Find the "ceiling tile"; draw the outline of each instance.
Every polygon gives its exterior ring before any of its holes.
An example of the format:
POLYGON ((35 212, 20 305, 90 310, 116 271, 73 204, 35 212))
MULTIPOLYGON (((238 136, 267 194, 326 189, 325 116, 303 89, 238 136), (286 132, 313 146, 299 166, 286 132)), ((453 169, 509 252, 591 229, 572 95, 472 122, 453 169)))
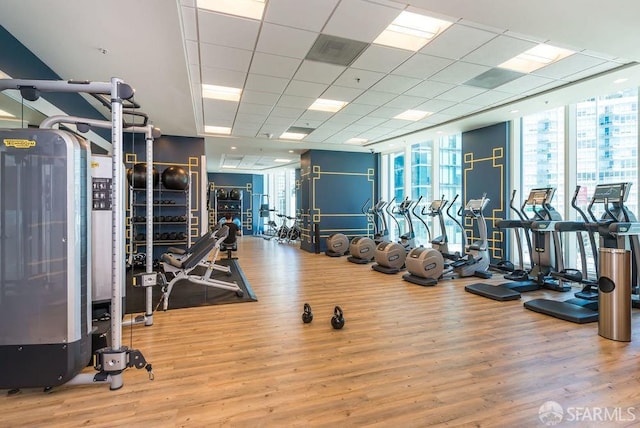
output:
POLYGON ((335 86, 331 86, 322 94, 322 98, 351 102, 363 93, 363 89, 350 88, 346 87, 335 86))
POLYGON ((322 31, 324 33, 346 38, 370 43, 399 15, 400 11, 396 9, 361 0, 341 1, 322 31))
POLYGON ((408 121, 399 119, 391 119, 381 124, 381 127, 391 129, 401 129, 408 125, 409 124, 413 123, 412 121, 408 121))
POLYGON ((201 65, 204 67, 216 67, 245 72, 248 71, 251 61, 252 51, 202 43, 200 45, 200 51, 201 65), (220 62, 220 58, 224 58, 224 62, 220 62))
POLYGON ((249 124, 260 125, 265 121, 267 115, 261 114, 241 113, 239 112, 236 116, 236 123, 241 123, 245 125, 249 124))
POLYGON ((423 97, 417 97, 405 95, 400 95, 392 100, 385 104, 385 107, 390 107, 406 109, 413 109, 417 106, 429 100, 423 97))
POLYGON ((372 45, 368 47, 352 65, 353 68, 386 73, 390 72, 413 55, 413 52, 382 46, 372 45))
POLYGON ((352 68, 348 68, 335 80, 334 84, 339 86, 366 89, 370 88, 374 84, 385 76, 387 74, 378 72, 352 68))
POLYGON ((393 70, 392 74, 412 77, 421 79, 425 79, 449 65, 454 61, 452 60, 418 53, 413 56, 393 70))
POLYGON ((464 101, 471 97, 476 96, 486 91, 485 89, 461 85, 453 88, 437 96, 436 99, 449 101, 460 102, 464 101))
POLYGON ((199 46, 197 42, 190 40, 186 40, 185 43, 186 50, 188 63, 191 65, 195 65, 199 66, 200 62, 199 46))
POLYGON ((344 130, 334 134, 328 139, 325 141, 334 144, 342 144, 348 140, 355 137, 359 135, 359 132, 351 131, 347 129, 344 130))
POLYGON ((565 77, 566 81, 573 81, 577 80, 593 75, 609 70, 613 69, 620 66, 617 62, 607 62, 597 66, 565 77))
POLYGON ((379 92, 370 90, 364 93, 358 97, 355 101, 360 104, 366 104, 370 105, 379 106, 384 104, 390 101, 396 97, 396 95, 391 93, 383 92, 379 92))
MULTIPOLYGON (((199 85, 201 84, 200 69, 199 65, 191 65, 190 63, 189 68, 189 73, 191 81, 191 83, 199 85)), ((197 90, 198 92, 202 89, 200 88, 202 87, 198 86, 197 90)))
POLYGON ((470 52, 497 36, 497 34, 487 31, 474 28, 459 24, 454 24, 421 49, 420 53, 446 58, 455 59, 459 59, 466 55, 470 52))
POLYGON ((512 94, 500 91, 492 90, 493 91, 488 91, 476 96, 470 98, 466 100, 466 103, 471 104, 475 104, 484 106, 488 106, 493 105, 500 102, 512 97, 512 94))
POLYGON ((531 75, 526 75, 517 79, 500 86, 498 89, 503 92, 507 92, 515 94, 520 94, 524 92, 529 91, 546 84, 550 83, 552 79, 531 75))
POLYGON ((357 134, 367 131, 373 126, 369 125, 366 125, 354 123, 345 128, 346 132, 354 132, 357 134))
POLYGON ((456 116, 460 116, 468 114, 479 109, 480 107, 476 105, 460 103, 442 111, 443 114, 447 114, 456 116))
POLYGON ((204 103, 204 121, 206 125, 227 126, 231 126, 235 117, 237 109, 237 103, 234 103, 226 101, 210 100, 206 99, 204 103))
POLYGON ((480 74, 490 69, 485 66, 458 61, 454 63, 437 73, 431 76, 430 80, 438 81, 446 83, 459 84, 463 83, 480 74))
POLYGON ((283 95, 278 102, 278 106, 297 108, 306 109, 316 100, 312 97, 304 97, 289 95, 283 95))
POLYGON ((330 64, 307 60, 304 60, 294 76, 294 79, 303 81, 330 84, 346 69, 346 67, 330 64))
POLYGON ((533 74, 554 79, 562 79, 580 72, 603 64, 605 61, 601 59, 589 56, 579 54, 575 54, 542 68, 532 73, 533 74))
POLYGON ((247 77, 247 79, 244 88, 246 90, 253 90, 278 94, 282 94, 289 82, 289 79, 250 73, 247 77))
POLYGON ((293 123, 293 126, 303 127, 308 128, 312 128, 314 129, 320 126, 321 126, 324 121, 325 120, 315 120, 317 121, 303 119, 299 119, 293 123))
POLYGON ((199 39, 201 43, 206 43, 242 49, 253 50, 255 45, 260 27, 260 21, 222 14, 199 9, 198 16, 199 39))
POLYGON ((365 115, 369 113, 378 107, 374 105, 355 103, 350 103, 341 110, 346 113, 361 115, 365 115))
POLYGON ((370 113, 367 117, 375 117, 382 118, 391 119, 397 115, 407 110, 403 108, 391 107, 379 107, 379 108, 370 113))
POLYGON ((254 104, 246 102, 241 102, 238 109, 238 113, 244 113, 260 115, 265 115, 265 116, 269 114, 273 106, 258 104, 254 104))
POLYGON ((198 40, 197 24, 196 15, 196 9, 192 7, 181 6, 181 16, 182 20, 183 32, 185 40, 196 41, 198 40))
POLYGON ((202 81, 214 85, 241 88, 245 85, 246 73, 232 70, 217 68, 202 67, 201 75, 202 81))
POLYGON ((246 90, 242 92, 241 102, 242 102, 272 106, 277 102, 281 95, 276 94, 258 91, 250 91, 246 90))
POLYGON ((420 83, 421 80, 414 78, 404 76, 392 75, 388 75, 382 79, 371 88, 373 90, 383 92, 388 92, 396 94, 401 94, 420 83))
POLYGON ((286 88, 284 93, 287 95, 292 95, 304 97, 317 98, 324 92, 328 85, 324 84, 292 80, 286 88))
POLYGON ((463 60, 467 62, 484 65, 491 67, 497 66, 510 59, 536 46, 537 43, 514 38, 501 35, 489 41, 464 57, 463 60))
POLYGON ((286 78, 290 78, 294 75, 301 63, 301 60, 277 55, 273 55, 259 52, 255 52, 251 65, 250 73, 277 77, 286 78))
POLYGON ((270 115, 265 122, 264 126, 272 125, 276 125, 291 126, 291 125, 295 120, 291 118, 281 117, 270 115))
POLYGON ((455 102, 435 99, 432 99, 416 107, 417 110, 432 112, 438 112, 442 110, 450 107, 456 104, 455 102))
POLYGON ((251 128, 239 127, 238 128, 234 127, 232 131, 232 135, 242 137, 256 137, 259 131, 259 127, 256 129, 251 128))
POLYGON ((455 86, 451 84, 431 81, 426 81, 418 85, 417 85, 410 90, 406 92, 406 95, 418 96, 428 98, 433 98, 438 95, 454 87, 455 86))
POLYGON ((268 23, 263 23, 258 40, 256 51, 271 54, 303 59, 317 38, 317 33, 268 23))
POLYGON ((305 110, 305 112, 300 116, 300 120, 319 121, 323 122, 330 118, 334 113, 330 112, 319 111, 313 110, 305 110))
POLYGON ((325 24, 339 0, 269 0, 267 4, 264 21, 291 27, 319 32, 325 24))
POLYGON ((359 117, 361 116, 347 113, 340 111, 332 116, 327 122, 327 123, 338 124, 342 124, 347 125, 352 123, 361 118, 359 117))
POLYGON ((356 125, 360 125, 372 127, 377 126, 383 123, 387 120, 386 118, 374 117, 366 116, 368 117, 363 117, 355 122, 353 123, 356 125))
POLYGON ((286 107, 276 106, 271 112, 271 116, 291 118, 296 119, 300 117, 306 110, 286 107))

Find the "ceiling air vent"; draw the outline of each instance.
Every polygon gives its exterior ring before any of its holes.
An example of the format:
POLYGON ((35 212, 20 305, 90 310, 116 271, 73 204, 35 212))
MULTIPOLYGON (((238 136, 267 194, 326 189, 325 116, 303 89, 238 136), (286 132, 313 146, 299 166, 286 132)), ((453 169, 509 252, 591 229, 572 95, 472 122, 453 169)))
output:
POLYGON ((363 42, 357 41, 324 34, 320 34, 308 53, 305 59, 332 64, 344 66, 349 66, 361 53, 370 44, 363 42))
POLYGON ((497 68, 493 68, 471 79, 464 83, 465 85, 489 89, 494 89, 506 83, 525 75, 522 73, 505 69, 497 68))

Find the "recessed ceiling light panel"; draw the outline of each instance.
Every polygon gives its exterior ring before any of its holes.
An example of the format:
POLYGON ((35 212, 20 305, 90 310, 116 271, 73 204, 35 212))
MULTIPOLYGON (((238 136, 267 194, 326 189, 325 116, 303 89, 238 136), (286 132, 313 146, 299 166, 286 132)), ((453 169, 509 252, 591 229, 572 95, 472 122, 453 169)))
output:
POLYGON ((576 52, 566 49, 542 43, 499 65, 498 67, 520 72, 523 73, 530 73, 536 70, 561 60, 575 53, 576 52))
POLYGON ((215 134, 230 135, 231 133, 231 128, 229 127, 217 126, 213 126, 205 125, 204 130, 205 128, 205 133, 210 134, 215 134))
POLYGON ((414 51, 418 51, 453 23, 446 21, 410 12, 403 11, 396 18, 372 43, 414 51))
POLYGON ((408 110, 394 117, 394 119, 398 119, 412 121, 417 121, 422 119, 432 114, 432 112, 423 111, 417 110, 408 110))
POLYGON ((234 15, 258 20, 262 19, 265 5, 265 0, 197 0, 197 7, 202 9, 234 15))
POLYGON ((360 145, 364 144, 369 141, 368 140, 363 138, 352 138, 348 140, 344 143, 347 144, 360 145))
POLYGON ((330 112, 336 112, 338 111, 348 104, 348 102, 335 100, 325 99, 318 98, 308 109, 311 110, 330 112))
POLYGON ((215 99, 230 101, 239 102, 242 91, 242 89, 238 88, 221 86, 205 84, 202 84, 202 95, 204 98, 215 99))

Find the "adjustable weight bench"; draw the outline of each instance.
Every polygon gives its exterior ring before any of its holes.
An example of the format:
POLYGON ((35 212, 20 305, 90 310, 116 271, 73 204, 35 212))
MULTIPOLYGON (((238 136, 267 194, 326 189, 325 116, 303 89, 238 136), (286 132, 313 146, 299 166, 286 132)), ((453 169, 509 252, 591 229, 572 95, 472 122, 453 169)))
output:
POLYGON ((221 242, 228 236, 229 229, 225 225, 216 233, 216 237, 210 234, 197 250, 193 252, 184 259, 180 259, 171 254, 162 254, 161 261, 164 271, 172 273, 174 277, 163 289, 161 299, 163 303, 163 310, 167 311, 168 305, 169 297, 175 283, 181 280, 186 280, 192 283, 210 287, 233 291, 238 297, 242 297, 244 294, 243 290, 234 282, 223 281, 211 278, 211 276, 214 270, 230 273, 230 267, 218 265, 215 262, 219 254, 221 242), (192 274, 196 268, 205 268, 205 272, 201 275, 192 274))

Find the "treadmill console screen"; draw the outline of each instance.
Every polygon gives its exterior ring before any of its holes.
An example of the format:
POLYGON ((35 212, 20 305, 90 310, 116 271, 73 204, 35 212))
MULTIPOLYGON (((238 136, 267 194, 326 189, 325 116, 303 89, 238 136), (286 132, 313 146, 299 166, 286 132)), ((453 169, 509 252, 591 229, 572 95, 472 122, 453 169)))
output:
POLYGON ((629 191, 627 191, 630 186, 630 183, 614 183, 610 184, 605 184, 597 185, 594 192, 592 199, 593 203, 603 203, 606 199, 611 203, 615 203, 624 202, 627 200, 629 191))

